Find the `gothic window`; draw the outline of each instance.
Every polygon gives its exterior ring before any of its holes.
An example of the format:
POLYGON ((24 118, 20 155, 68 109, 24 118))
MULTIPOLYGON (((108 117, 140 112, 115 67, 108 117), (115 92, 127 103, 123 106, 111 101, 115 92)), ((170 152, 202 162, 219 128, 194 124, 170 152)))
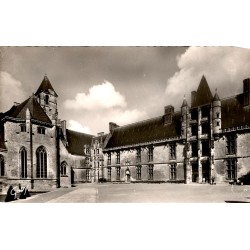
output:
POLYGON ((153 180, 153 165, 149 165, 148 168, 148 178, 149 180, 153 180))
POLYGON ((26 124, 24 123, 22 124, 20 124, 20 128, 21 132, 26 132, 26 124))
POLYGON ((65 161, 61 163, 61 176, 65 176, 66 174, 67 164, 65 161))
POLYGON ((90 180, 90 170, 88 169, 86 169, 86 180, 90 180))
POLYGON ((120 164, 120 152, 117 152, 116 155, 116 164, 120 164))
POLYGON ((116 167, 116 180, 120 180, 120 167, 116 167))
POLYGON ((227 149, 227 154, 236 154, 236 136, 234 135, 230 135, 228 136, 227 137, 227 147, 226 145, 227 149))
POLYGON ((176 180, 176 164, 171 164, 170 167, 170 180, 176 180))
POLYGON ((136 160, 137 162, 141 162, 141 148, 138 148, 136 152, 136 160))
POLYGON ((20 157, 21 173, 21 178, 27 178, 27 152, 25 148, 23 146, 20 150, 20 157))
POLYGON ((176 144, 171 144, 169 145, 170 149, 170 159, 172 160, 176 159, 176 144))
POLYGON ((231 180, 237 179, 236 178, 236 172, 237 174, 236 169, 237 171, 236 161, 235 159, 227 159, 227 178, 231 180))
POLYGON ((137 180, 141 180, 141 166, 140 165, 136 167, 136 178, 137 180))
POLYGON ((148 161, 151 162, 153 161, 153 147, 149 147, 148 150, 148 161))
POLYGON ((45 130, 47 130, 43 127, 37 127, 37 130, 38 134, 45 134, 45 130))
POLYGON ((198 134, 198 126, 199 125, 195 124, 191 126, 191 132, 192 136, 194 136, 198 134))
POLYGON ((107 165, 111 165, 111 153, 108 153, 107 165))
POLYGON ((107 180, 110 181, 111 181, 111 167, 108 167, 107 170, 107 180))
POLYGON ((5 164, 3 155, 0 154, 0 176, 5 176, 5 164))
POLYGON ((45 104, 48 105, 49 103, 49 96, 47 95, 45 95, 45 104))
POLYGON ((36 154, 37 165, 36 168, 36 177, 39 178, 47 178, 47 153, 45 147, 41 146, 37 149, 36 154))

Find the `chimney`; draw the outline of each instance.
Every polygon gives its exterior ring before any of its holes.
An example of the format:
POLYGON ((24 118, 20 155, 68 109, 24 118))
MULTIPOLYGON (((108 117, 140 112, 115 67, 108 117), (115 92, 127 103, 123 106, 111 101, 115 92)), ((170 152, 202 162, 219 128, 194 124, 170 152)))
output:
POLYGON ((167 105, 169 106, 165 106, 164 111, 165 109, 164 120, 164 124, 168 124, 172 122, 172 118, 174 113, 174 107, 171 105, 167 105))
POLYGON ((119 127, 116 123, 112 122, 110 122, 109 125, 109 130, 111 134, 112 134, 115 128, 119 127))
POLYGON ((196 102, 196 94, 197 92, 196 91, 192 91, 191 94, 191 107, 195 106, 196 102))
POLYGON ((248 106, 250 103, 250 78, 246 78, 248 79, 244 79, 243 82, 243 104, 244 106, 248 106))

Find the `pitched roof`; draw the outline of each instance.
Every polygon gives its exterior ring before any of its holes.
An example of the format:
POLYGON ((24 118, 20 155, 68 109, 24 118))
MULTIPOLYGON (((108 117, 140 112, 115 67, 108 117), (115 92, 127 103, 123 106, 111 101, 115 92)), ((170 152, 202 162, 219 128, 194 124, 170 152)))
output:
POLYGON ((68 152, 74 155, 79 155, 83 156, 84 154, 84 145, 91 145, 92 139, 95 136, 87 134, 74 131, 66 129, 67 140, 68 142, 67 148, 68 152))
POLYGON ((239 95, 221 100, 221 109, 222 129, 240 126, 245 125, 250 125, 250 113, 249 106, 244 107, 243 104, 243 94, 239 94, 239 95))
POLYGON ((55 93, 56 97, 58 96, 54 89, 53 88, 47 76, 45 74, 44 78, 35 94, 36 95, 37 95, 41 92, 48 93, 48 94, 50 93, 49 90, 51 90, 55 93))
POLYGON ((29 109, 31 116, 32 119, 50 124, 52 124, 51 120, 50 119, 37 101, 34 95, 33 95, 30 97, 22 103, 16 106, 12 106, 12 108, 8 111, 3 114, 4 117, 8 116, 9 117, 24 119, 26 119, 26 110, 29 109))
POLYGON ((145 143, 152 141, 161 140, 176 137, 181 135, 181 116, 180 112, 174 113, 172 123, 164 125, 164 116, 162 116, 147 120, 128 125, 119 127, 114 129, 113 133, 107 143, 105 149, 111 148, 131 145, 145 143))
POLYGON ((194 103, 192 103, 192 107, 195 107, 210 103, 213 99, 213 97, 211 91, 209 87, 206 79, 204 75, 202 77, 196 93, 196 98, 194 103))

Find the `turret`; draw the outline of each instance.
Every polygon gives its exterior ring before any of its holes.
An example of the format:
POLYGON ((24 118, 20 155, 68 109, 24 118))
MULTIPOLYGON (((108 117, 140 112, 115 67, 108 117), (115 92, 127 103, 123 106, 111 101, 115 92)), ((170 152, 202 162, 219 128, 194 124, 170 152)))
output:
POLYGON ((217 93, 217 89, 213 99, 212 104, 212 116, 213 132, 214 135, 218 135, 221 131, 221 101, 217 93))
POLYGON ((54 125, 56 122, 58 117, 57 106, 57 98, 58 96, 52 86, 47 76, 48 75, 45 75, 43 80, 35 94, 35 95, 37 98, 37 100, 48 116, 54 125))

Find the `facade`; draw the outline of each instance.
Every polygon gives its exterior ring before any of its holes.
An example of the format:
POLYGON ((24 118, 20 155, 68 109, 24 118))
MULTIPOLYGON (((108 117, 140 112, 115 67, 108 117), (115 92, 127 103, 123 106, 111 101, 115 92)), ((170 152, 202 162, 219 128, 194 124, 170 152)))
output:
POLYGON ((66 127, 66 121, 62 121, 58 119, 57 100, 58 97, 47 76, 45 76, 36 93, 20 104, 16 103, 10 110, 4 113, 0 113, 0 162, 1 166, 0 187, 3 193, 9 184, 15 185, 28 186, 32 189, 39 190, 48 190, 58 187, 67 187, 76 182, 85 182, 87 169, 89 168, 90 151, 90 147, 93 136, 69 130, 66 127))
POLYGON ((69 130, 66 126, 66 121, 61 121, 58 117, 57 101, 58 97, 47 76, 45 76, 36 93, 20 104, 16 103, 11 109, 4 113, 0 113, 0 188, 4 192, 9 185, 24 185, 36 190, 48 190, 58 187, 68 187, 76 183, 107 181, 112 182, 139 182, 206 183, 214 182, 223 183, 234 181, 250 172, 250 79, 243 80, 243 93, 221 100, 217 91, 213 96, 204 75, 201 80, 197 90, 192 92, 190 105, 184 98, 180 110, 175 111, 173 105, 166 106, 162 116, 122 126, 109 122, 109 134, 100 133, 96 136, 90 135, 69 130))
POLYGON ((221 183, 235 181, 240 177, 246 175, 250 170, 250 79, 243 80, 243 93, 229 98, 220 99, 217 91, 213 97, 205 77, 203 75, 197 90, 191 93, 191 102, 190 106, 184 98, 180 111, 174 111, 174 107, 170 105, 165 107, 165 111, 163 116, 158 117, 120 127, 114 123, 110 123, 110 132, 105 141, 103 150, 104 154, 104 176, 108 181, 125 182, 149 182, 196 183, 208 183, 212 182, 221 183))

